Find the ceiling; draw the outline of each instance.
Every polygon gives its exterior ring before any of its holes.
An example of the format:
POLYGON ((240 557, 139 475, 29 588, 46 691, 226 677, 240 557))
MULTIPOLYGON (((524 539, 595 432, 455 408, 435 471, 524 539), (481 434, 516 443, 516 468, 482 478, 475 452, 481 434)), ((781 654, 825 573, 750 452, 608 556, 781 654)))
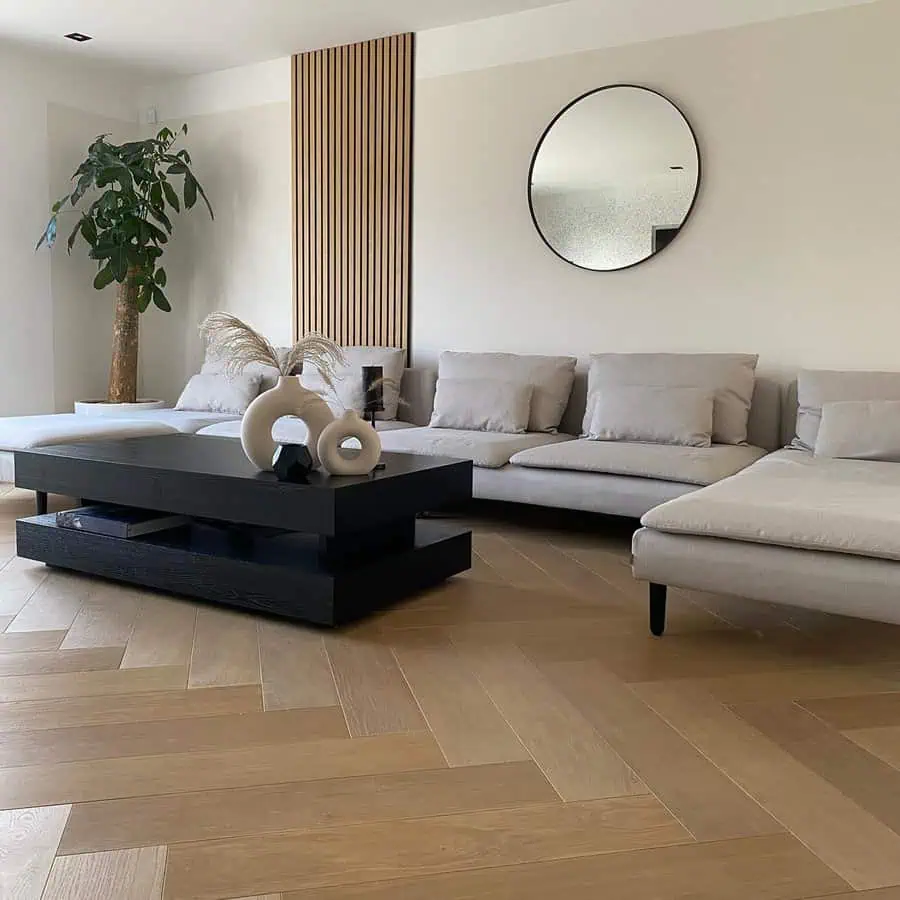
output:
POLYGON ((408 31, 418 31, 553 5, 562 0, 154 0, 148 4, 129 0, 0 0, 0 39, 93 60, 112 62, 148 72, 182 75, 212 71, 285 56, 291 53, 408 31), (73 31, 90 35, 95 39, 81 45, 62 37, 73 31))
POLYGON ((0 43, 25 45, 92 62, 126 66, 142 74, 162 77, 203 73, 287 56, 293 53, 408 31, 422 32, 420 74, 434 75, 605 46, 637 42, 869 2, 874 0, 153 0, 147 4, 131 0, 0 0, 0 43), (63 38, 64 34, 74 31, 91 35, 95 39, 82 45, 63 38))

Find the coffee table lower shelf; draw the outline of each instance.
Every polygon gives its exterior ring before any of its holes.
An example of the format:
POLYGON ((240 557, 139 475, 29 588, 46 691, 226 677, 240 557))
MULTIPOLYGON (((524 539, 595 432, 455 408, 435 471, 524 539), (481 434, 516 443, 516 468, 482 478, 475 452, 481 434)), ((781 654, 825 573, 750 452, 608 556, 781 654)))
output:
POLYGON ((198 523, 177 531, 126 540, 57 527, 54 514, 17 520, 17 555, 54 566, 227 605, 328 626, 343 625, 435 585, 471 567, 471 532, 430 521, 416 522, 413 546, 392 548, 370 558, 328 565, 320 557, 318 537, 308 535, 249 529, 239 531, 198 523))

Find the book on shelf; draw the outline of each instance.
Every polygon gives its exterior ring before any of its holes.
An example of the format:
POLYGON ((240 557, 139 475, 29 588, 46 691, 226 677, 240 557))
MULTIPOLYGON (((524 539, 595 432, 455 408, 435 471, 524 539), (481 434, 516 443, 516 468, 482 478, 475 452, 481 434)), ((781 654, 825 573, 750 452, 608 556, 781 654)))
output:
POLYGON ((60 527, 126 539, 182 527, 188 524, 190 520, 187 516, 156 511, 109 505, 91 505, 57 513, 56 524, 60 527))

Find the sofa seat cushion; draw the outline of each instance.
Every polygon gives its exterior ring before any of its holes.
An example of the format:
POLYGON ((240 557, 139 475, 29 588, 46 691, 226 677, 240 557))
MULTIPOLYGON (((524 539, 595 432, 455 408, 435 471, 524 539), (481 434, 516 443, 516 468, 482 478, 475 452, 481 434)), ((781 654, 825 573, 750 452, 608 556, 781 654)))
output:
POLYGON ((129 413, 129 420, 139 423, 156 423, 168 426, 178 432, 188 434, 195 434, 207 426, 229 422, 240 422, 240 417, 234 414, 200 411, 169 409, 160 409, 133 413, 129 413))
MULTIPOLYGON (((306 442, 308 434, 306 424, 299 418, 292 416, 279 418, 275 423, 272 430, 273 437, 276 442, 282 444, 302 444, 306 442)), ((241 420, 234 420, 204 427, 197 433, 201 435, 239 439, 241 432, 241 420)), ((411 429, 417 427, 408 423, 396 421, 376 421, 376 430, 380 432, 402 429, 411 429)))
POLYGON ((487 468, 500 468, 508 464, 512 456, 526 449, 574 440, 568 435, 538 433, 512 434, 423 427, 388 432, 381 435, 382 446, 385 451, 471 460, 475 466, 487 468))
POLYGON ((737 473, 765 455, 765 450, 745 445, 714 445, 708 448, 658 444, 585 440, 580 440, 529 449, 515 454, 510 461, 514 465, 526 467, 578 471, 646 478, 705 486, 737 473))
POLYGON ((662 505, 648 512, 641 520, 646 527, 668 533, 697 535, 788 547, 900 560, 900 463, 817 458, 807 451, 783 450, 761 460, 734 477, 662 505))
POLYGON ((147 421, 78 415, 71 413, 0 418, 0 450, 9 451, 29 449, 57 444, 171 434, 177 431, 173 426, 159 421, 147 421))

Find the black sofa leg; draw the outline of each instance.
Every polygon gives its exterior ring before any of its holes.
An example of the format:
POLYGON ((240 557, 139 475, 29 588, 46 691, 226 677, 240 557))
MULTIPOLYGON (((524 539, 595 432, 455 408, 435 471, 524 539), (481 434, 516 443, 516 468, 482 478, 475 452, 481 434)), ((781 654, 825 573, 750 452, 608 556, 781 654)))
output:
POLYGON ((654 583, 650 583, 649 588, 649 610, 650 630, 653 635, 658 637, 663 635, 666 627, 666 618, 667 586, 654 583))
POLYGON ((45 515, 48 511, 48 496, 47 492, 35 491, 36 515, 45 515))

